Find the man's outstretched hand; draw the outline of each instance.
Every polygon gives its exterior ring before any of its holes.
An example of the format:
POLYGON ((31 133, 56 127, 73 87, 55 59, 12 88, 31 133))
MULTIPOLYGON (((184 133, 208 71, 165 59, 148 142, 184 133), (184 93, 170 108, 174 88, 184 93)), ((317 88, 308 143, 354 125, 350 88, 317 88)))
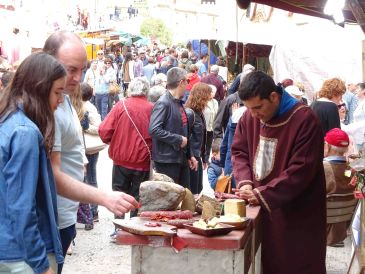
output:
POLYGON ((135 200, 135 198, 129 195, 122 192, 114 191, 113 192, 109 192, 106 194, 105 201, 103 205, 110 211, 119 216, 137 208, 140 208, 140 204, 135 200))

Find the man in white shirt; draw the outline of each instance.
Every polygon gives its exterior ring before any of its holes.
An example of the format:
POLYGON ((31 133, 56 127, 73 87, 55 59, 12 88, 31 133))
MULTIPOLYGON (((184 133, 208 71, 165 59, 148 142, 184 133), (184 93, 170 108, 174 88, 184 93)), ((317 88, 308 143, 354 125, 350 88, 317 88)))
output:
MULTIPOLYGON (((58 195, 58 209, 60 233, 64 256, 76 233, 75 225, 78 203, 74 201, 98 204, 104 206, 117 215, 121 215, 129 211, 138 207, 138 203, 132 196, 119 192, 106 192, 83 183, 84 169, 84 151, 80 136, 78 129, 79 123, 76 112, 71 105, 68 95, 74 92, 79 86, 87 60, 85 46, 82 41, 76 34, 65 31, 58 31, 50 36, 46 41, 43 50, 57 58, 66 67, 67 73, 67 81, 65 93, 65 100, 58 108, 55 114, 56 125, 55 140, 54 147, 51 156, 51 162, 56 184, 58 195)), ((59 265, 58 273, 62 273, 62 265, 59 265)))

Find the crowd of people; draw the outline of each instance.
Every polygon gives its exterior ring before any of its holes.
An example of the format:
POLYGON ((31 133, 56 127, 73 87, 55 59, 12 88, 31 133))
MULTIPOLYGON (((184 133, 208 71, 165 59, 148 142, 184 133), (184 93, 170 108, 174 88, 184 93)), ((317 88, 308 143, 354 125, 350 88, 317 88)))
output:
POLYGON ((76 34, 59 30, 47 39, 41 52, 34 53, 25 59, 15 71, 2 73, 0 84, 0 206, 0 273, 7 273, 19 268, 30 273, 61 273, 65 255, 76 235, 75 222, 84 222, 86 230, 92 229, 98 218, 98 205, 106 206, 118 218, 123 218, 126 213, 136 216, 139 205, 139 185, 149 179, 152 170, 170 176, 175 183, 189 189, 194 194, 201 194, 203 187, 203 173, 207 172, 210 186, 214 189, 220 175, 231 175, 234 191, 252 206, 260 205, 263 212, 262 266, 265 273, 325 273, 326 245, 341 245, 347 234, 348 221, 333 225, 326 223, 326 195, 352 193, 353 189, 348 186, 349 178, 344 175, 350 153, 364 153, 365 84, 346 83, 339 78, 325 79, 316 100, 308 103, 302 84, 288 78, 276 85, 271 76, 246 63, 232 83, 227 83, 228 71, 221 56, 210 68, 206 66, 208 55, 173 48, 159 51, 157 43, 151 47, 99 50, 95 59, 88 62, 84 44, 76 34), (104 149, 103 143, 109 145, 108 152, 113 163, 111 192, 97 189, 97 164, 100 150, 104 149), (103 142, 97 147, 89 144, 90 135, 103 142), (119 91, 111 93, 111 86, 117 84, 119 91))

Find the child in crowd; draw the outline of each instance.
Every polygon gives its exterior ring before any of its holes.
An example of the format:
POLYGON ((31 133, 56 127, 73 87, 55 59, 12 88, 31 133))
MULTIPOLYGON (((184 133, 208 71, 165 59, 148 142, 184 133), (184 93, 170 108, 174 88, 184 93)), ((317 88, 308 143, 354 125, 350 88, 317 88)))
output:
POLYGON ((220 162, 220 151, 221 139, 215 139, 212 144, 212 153, 211 162, 208 167, 207 169, 208 179, 209 183, 213 190, 215 190, 216 184, 219 177, 222 173, 222 168, 220 162))

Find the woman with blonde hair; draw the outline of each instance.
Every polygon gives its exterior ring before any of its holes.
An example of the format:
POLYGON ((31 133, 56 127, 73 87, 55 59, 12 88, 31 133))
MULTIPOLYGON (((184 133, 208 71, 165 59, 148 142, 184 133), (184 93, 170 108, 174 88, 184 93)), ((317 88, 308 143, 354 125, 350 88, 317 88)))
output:
POLYGON ((190 184, 192 193, 196 194, 200 193, 203 187, 203 169, 206 169, 209 158, 207 158, 205 153, 206 149, 206 138, 207 140, 206 124, 203 112, 211 98, 212 88, 207 84, 199 82, 195 84, 190 92, 188 99, 185 105, 186 111, 188 117, 189 125, 189 139, 191 154, 198 162, 198 166, 197 170, 190 170, 190 184))

